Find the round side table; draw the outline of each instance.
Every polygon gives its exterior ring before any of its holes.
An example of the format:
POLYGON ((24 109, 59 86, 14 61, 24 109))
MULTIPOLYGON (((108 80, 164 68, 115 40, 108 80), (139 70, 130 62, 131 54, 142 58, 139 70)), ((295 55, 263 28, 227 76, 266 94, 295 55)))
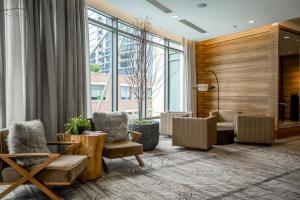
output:
POLYGON ((77 135, 69 135, 69 139, 68 140, 72 142, 80 142, 80 146, 77 151, 77 154, 84 155, 88 156, 88 165, 81 175, 81 177, 85 180, 90 180, 98 178, 102 176, 102 155, 105 137, 106 133, 101 132, 97 131, 85 131, 84 133, 77 135))

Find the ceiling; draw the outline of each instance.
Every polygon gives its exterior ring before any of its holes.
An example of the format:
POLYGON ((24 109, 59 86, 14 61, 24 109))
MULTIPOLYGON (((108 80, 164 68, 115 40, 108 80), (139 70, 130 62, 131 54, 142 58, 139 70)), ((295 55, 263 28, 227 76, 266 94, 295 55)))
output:
POLYGON ((107 0, 108 3, 118 7, 129 14, 139 18, 150 17, 152 24, 167 31, 192 40, 203 40, 242 31, 248 29, 259 27, 264 25, 283 21, 300 16, 300 0, 216 0, 156 0, 174 12, 167 14, 155 7, 146 0, 107 0), (201 33, 179 22, 181 19, 185 19, 208 32, 207 34, 201 33), (197 7, 201 3, 205 3, 208 7, 201 8, 197 7), (254 19, 255 23, 249 23, 247 22, 254 19), (171 17, 175 15, 178 16, 177 18, 171 17))

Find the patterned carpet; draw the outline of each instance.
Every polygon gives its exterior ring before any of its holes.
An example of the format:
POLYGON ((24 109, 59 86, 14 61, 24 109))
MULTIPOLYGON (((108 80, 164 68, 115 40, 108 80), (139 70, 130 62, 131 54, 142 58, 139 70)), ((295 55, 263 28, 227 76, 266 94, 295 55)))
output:
MULTIPOLYGON (((141 169, 134 158, 119 159, 107 162, 110 169, 111 173, 87 184, 79 183, 75 183, 72 187, 56 188, 52 188, 65 199, 77 200, 84 199, 86 200, 91 199, 115 200, 119 199, 130 200, 144 199, 147 200, 167 200, 234 199, 300 199, 300 137, 295 137, 278 141, 272 147, 235 144, 219 146, 214 146, 210 151, 202 151, 182 148, 180 147, 172 147, 170 138, 161 137, 159 146, 154 150, 145 152, 142 158, 147 166, 141 169)), ((22 186, 9 195, 6 199, 48 199, 46 196, 34 187, 30 186, 22 186)))

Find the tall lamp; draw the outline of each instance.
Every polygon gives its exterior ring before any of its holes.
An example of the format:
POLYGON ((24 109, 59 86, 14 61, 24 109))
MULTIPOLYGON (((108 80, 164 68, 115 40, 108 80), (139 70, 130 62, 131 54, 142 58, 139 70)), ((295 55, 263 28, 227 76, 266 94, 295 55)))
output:
POLYGON ((220 94, 219 85, 219 81, 217 76, 215 72, 216 71, 210 70, 205 70, 202 74, 200 78, 202 78, 201 83, 199 84, 194 85, 193 88, 193 89, 197 89, 200 92, 206 92, 210 90, 216 88, 213 86, 209 85, 206 81, 208 74, 208 73, 212 73, 214 76, 216 80, 217 84, 217 94, 218 98, 217 99, 217 103, 218 119, 219 121, 219 92, 220 94))

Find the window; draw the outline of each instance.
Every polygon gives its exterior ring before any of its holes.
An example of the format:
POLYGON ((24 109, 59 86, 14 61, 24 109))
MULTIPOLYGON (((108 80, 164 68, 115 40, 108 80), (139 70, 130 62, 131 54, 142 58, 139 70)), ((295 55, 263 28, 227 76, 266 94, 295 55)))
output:
POLYGON ((146 107, 147 117, 156 117, 160 116, 160 113, 165 111, 164 94, 164 87, 165 83, 164 79, 165 65, 165 48, 163 48, 150 44, 152 45, 148 45, 147 50, 147 56, 150 61, 148 65, 149 69, 149 73, 147 75, 147 89, 148 87, 147 102, 146 107))
POLYGON ((169 100, 170 98, 169 105, 169 110, 172 111, 183 111, 183 100, 184 96, 183 91, 183 53, 172 50, 171 50, 169 54, 169 100))
POLYGON ((130 77, 129 75, 132 70, 134 70, 135 65, 134 64, 134 58, 136 55, 135 45, 134 45, 136 41, 134 39, 121 35, 119 35, 118 44, 119 42, 119 47, 118 51, 119 55, 118 64, 118 82, 119 86, 118 87, 120 91, 120 97, 118 100, 118 110, 121 111, 127 112, 128 116, 132 119, 137 118, 138 108, 138 102, 134 95, 134 90, 130 89, 135 86, 133 82, 131 75, 130 77), (126 100, 128 101, 123 101, 126 100))
POLYGON ((113 23, 112 19, 107 16, 104 15, 99 13, 100 12, 97 12, 92 9, 88 9, 88 18, 91 19, 95 20, 108 25, 112 25, 112 21, 113 23))
POLYGON ((100 100, 102 96, 102 100, 106 100, 106 92, 104 91, 105 89, 105 85, 91 85, 91 100, 100 100))
POLYGON ((132 98, 131 99, 132 94, 131 87, 129 86, 120 86, 120 96, 121 100, 131 100, 132 98))
POLYGON ((90 73, 91 87, 91 104, 92 112, 101 111, 107 112, 112 111, 112 79, 111 75, 112 63, 112 32, 100 27, 93 24, 89 24, 89 55, 90 53, 89 62, 90 73), (101 95, 103 91, 103 96, 101 95))
POLYGON ((182 68, 183 48, 182 44, 175 42, 152 33, 147 33, 147 43, 146 58, 152 58, 149 67, 149 72, 146 77, 147 89, 146 93, 147 99, 139 107, 136 95, 140 88, 138 84, 131 80, 129 74, 136 69, 137 47, 136 42, 141 38, 141 31, 136 27, 113 17, 97 11, 93 8, 88 9, 89 27, 89 63, 91 87, 91 102, 92 112, 99 111, 103 111, 108 112, 117 110, 127 112, 130 118, 136 118, 140 107, 143 113, 143 117, 158 117, 160 113, 168 110, 177 111, 182 110, 182 102, 183 97, 182 92, 182 68))

